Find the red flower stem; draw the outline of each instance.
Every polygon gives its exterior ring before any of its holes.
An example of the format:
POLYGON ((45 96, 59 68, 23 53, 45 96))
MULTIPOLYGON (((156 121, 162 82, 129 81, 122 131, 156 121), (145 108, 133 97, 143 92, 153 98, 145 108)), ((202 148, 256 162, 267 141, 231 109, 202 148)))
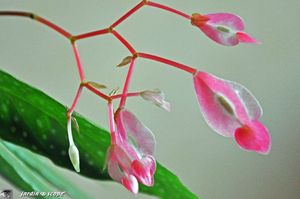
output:
POLYGON ((84 81, 85 77, 84 72, 82 67, 80 58, 79 53, 77 47, 75 43, 72 43, 72 46, 74 53, 77 65, 78 72, 80 77, 80 80, 81 82, 84 81))
POLYGON ((54 24, 46 19, 43 18, 39 16, 29 12, 15 11, 0 11, 0 16, 14 16, 27 17, 37 21, 45 25, 59 33, 68 39, 72 36, 70 33, 58 26, 54 24))
POLYGON ((112 146, 114 144, 116 144, 116 140, 115 135, 116 137, 115 133, 116 133, 115 127, 114 116, 113 104, 110 100, 108 103, 108 113, 109 123, 109 127, 111 134, 111 142, 112 146))
POLYGON ((81 95, 83 87, 83 85, 80 85, 78 89, 76 94, 75 99, 74 99, 70 109, 68 109, 67 114, 67 118, 69 119, 74 111, 75 108, 81 95))
POLYGON ((86 38, 88 38, 96 36, 105 34, 110 33, 110 29, 108 28, 104 29, 103 29, 95 31, 90 32, 77 35, 72 38, 74 41, 86 38))
MULTIPOLYGON (((133 97, 140 96, 140 92, 135 92, 131 93, 127 93, 126 97, 133 97)), ((112 100, 117 99, 122 97, 122 94, 119 94, 111 96, 111 98, 112 100)))
POLYGON ((157 8, 165 10, 178 15, 183 17, 189 20, 191 19, 191 16, 175 9, 171 8, 161 4, 156 3, 149 1, 146 4, 146 5, 157 8))
POLYGON ((131 45, 131 44, 116 31, 114 30, 112 30, 111 33, 125 46, 131 53, 133 56, 136 52, 135 50, 131 45))
POLYGON ((166 64, 182 70, 192 74, 194 74, 198 71, 196 69, 180 63, 167 59, 157 56, 145 53, 138 53, 138 57, 139 57, 152 60, 166 64))
POLYGON ((145 1, 142 1, 133 8, 126 13, 124 15, 111 25, 111 28, 114 28, 115 27, 124 21, 130 16, 138 10, 143 6, 145 5, 145 1))
POLYGON ((34 15, 34 19, 43 24, 51 28, 59 33, 68 39, 70 39, 71 35, 72 36, 71 34, 60 27, 45 19, 36 15, 34 15))
POLYGON ((120 101, 119 108, 123 108, 125 106, 127 95, 128 89, 130 82, 133 71, 135 60, 137 58, 133 57, 131 60, 129 68, 127 74, 123 89, 122 95, 120 101))
POLYGON ((96 89, 90 85, 88 84, 84 84, 85 87, 92 92, 101 98, 107 101, 110 101, 110 97, 100 91, 96 89))

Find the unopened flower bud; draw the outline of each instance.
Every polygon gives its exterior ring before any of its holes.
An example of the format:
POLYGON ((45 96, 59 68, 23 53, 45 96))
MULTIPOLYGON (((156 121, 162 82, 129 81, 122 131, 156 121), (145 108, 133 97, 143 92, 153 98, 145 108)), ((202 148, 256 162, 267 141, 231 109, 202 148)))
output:
POLYGON ((69 150, 69 156, 73 166, 76 171, 76 172, 80 172, 80 165, 79 156, 79 152, 76 146, 74 145, 70 145, 69 150))
POLYGON ((125 66, 130 63, 133 57, 132 56, 128 56, 126 57, 122 60, 120 64, 117 65, 117 67, 121 67, 125 66))

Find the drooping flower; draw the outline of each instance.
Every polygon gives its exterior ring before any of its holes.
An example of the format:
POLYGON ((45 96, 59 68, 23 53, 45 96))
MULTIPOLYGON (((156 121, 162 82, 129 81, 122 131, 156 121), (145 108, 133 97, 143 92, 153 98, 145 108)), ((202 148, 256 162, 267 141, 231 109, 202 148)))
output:
POLYGON ((191 18, 192 25, 196 26, 202 30, 204 34, 214 41, 222 45, 228 46, 232 46, 236 45, 240 42, 245 43, 252 43, 257 44, 258 42, 253 38, 244 32, 244 23, 242 19, 238 16, 230 13, 216 13, 203 15, 196 13, 194 13, 191 18))
POLYGON ((153 176, 156 168, 156 164, 155 160, 153 156, 156 142, 154 135, 149 128, 148 128, 142 123, 138 120, 134 114, 129 111, 125 109, 121 109, 116 117, 117 130, 121 134, 126 135, 123 140, 126 147, 127 145, 127 151, 132 155, 133 159, 131 166, 131 168, 134 174, 140 182, 147 186, 152 186, 154 182, 153 176))
POLYGON ((135 117, 132 113, 125 109, 121 109, 116 112, 115 116, 116 126, 117 126, 116 131, 114 134, 114 141, 108 151, 107 156, 107 160, 108 172, 111 177, 116 181, 120 183, 131 192, 136 193, 138 192, 138 181, 143 184, 147 186, 152 186, 154 183, 154 178, 153 178, 156 168, 156 162, 153 156, 155 145, 155 138, 151 131, 135 117))
POLYGON ((219 78, 210 74, 203 72, 197 72, 194 77, 194 84, 198 101, 205 119, 209 126, 215 131, 221 135, 228 137, 234 137, 238 145, 243 149, 257 152, 263 154, 269 153, 271 146, 271 140, 267 129, 259 120, 262 115, 262 110, 260 104, 247 88, 237 83, 219 78))
POLYGON ((140 95, 142 98, 146 100, 151 102, 157 106, 164 109, 164 110, 169 111, 171 110, 171 107, 169 102, 165 101, 165 95, 162 91, 158 89, 153 89, 155 90, 146 90, 141 92, 140 95))

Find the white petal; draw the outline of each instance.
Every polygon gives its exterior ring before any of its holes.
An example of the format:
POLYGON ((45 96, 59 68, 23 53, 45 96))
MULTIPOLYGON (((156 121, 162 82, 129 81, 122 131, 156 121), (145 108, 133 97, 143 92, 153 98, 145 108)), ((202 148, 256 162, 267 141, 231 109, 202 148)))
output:
POLYGON ((165 96, 163 92, 158 89, 153 89, 155 90, 147 90, 140 93, 141 97, 145 100, 149 101, 153 103, 157 106, 164 109, 164 110, 169 111, 170 111, 170 103, 166 101, 165 100, 165 96))
POLYGON ((257 120, 262 116, 263 112, 261 107, 258 101, 255 97, 247 88, 240 84, 232 81, 228 81, 227 79, 227 82, 235 91, 238 94, 246 108, 250 118, 253 120, 257 120))

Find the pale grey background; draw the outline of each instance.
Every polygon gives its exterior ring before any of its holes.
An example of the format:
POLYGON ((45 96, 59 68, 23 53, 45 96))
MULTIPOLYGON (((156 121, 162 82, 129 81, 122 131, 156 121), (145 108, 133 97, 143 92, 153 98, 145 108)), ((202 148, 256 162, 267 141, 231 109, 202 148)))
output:
MULTIPOLYGON (((203 119, 196 100, 191 77, 184 73, 161 64, 138 59, 130 90, 137 90, 151 88, 159 88, 165 91, 167 98, 172 104, 172 113, 167 113, 139 99, 133 99, 128 102, 128 106, 155 134, 157 138, 156 158, 177 174, 188 187, 203 199, 300 199, 300 134, 299 130, 300 106, 299 76, 300 29, 299 14, 300 2, 296 0, 272 0, 210 1, 206 0, 174 1, 158 1, 188 13, 199 12, 205 13, 222 12, 232 12, 242 16, 246 23, 246 31, 264 43, 260 45, 243 45, 233 48, 220 46, 207 39, 197 28, 190 26, 189 22, 177 16, 152 8, 143 8, 117 29, 125 37, 139 50, 160 55, 198 68, 225 78, 239 82, 248 87, 258 98, 264 109, 263 121, 271 132, 273 147, 270 155, 265 156, 244 152, 237 147, 233 140, 223 138, 208 128, 203 119)), ((0 68, 43 90, 66 105, 70 105, 79 82, 74 58, 68 41, 46 27, 28 19, 0 17, 0 68)), ((136 4, 138 0, 124 1, 120 0, 82 1, 36 1, 0 0, 0 10, 19 10, 32 11, 60 25, 75 34, 107 27, 112 22, 136 4)), ((121 87, 127 70, 114 68, 122 58, 129 55, 125 48, 111 35, 107 35, 78 42, 84 68, 88 79, 107 84, 110 88, 121 87)), ((135 198, 116 183, 104 183, 85 179, 69 172, 62 172, 71 177, 84 188, 88 187, 91 191, 91 198, 135 198)), ((107 127, 105 103, 86 91, 81 99, 77 110, 101 125, 107 127)), ((10 187, 2 179, 0 187, 10 187)), ((139 194, 136 198, 153 198, 139 194)))

